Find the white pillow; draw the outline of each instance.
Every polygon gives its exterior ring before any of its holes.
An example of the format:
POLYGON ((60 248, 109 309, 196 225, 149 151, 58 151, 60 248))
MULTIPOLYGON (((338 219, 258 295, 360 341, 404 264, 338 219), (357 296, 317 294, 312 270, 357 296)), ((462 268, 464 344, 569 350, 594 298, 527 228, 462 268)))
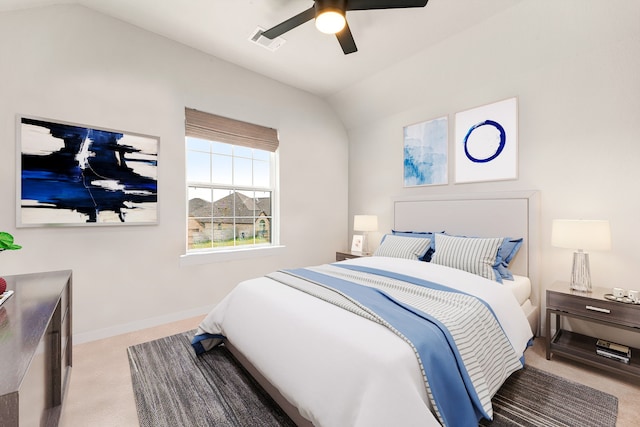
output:
POLYGON ((442 234, 435 234, 436 251, 430 262, 466 271, 492 280, 497 281, 496 273, 493 267, 496 262, 498 250, 504 239, 502 238, 475 238, 451 236, 442 234))
POLYGON ((381 256, 419 260, 425 255, 430 246, 431 239, 426 238, 408 237, 392 235, 386 235, 383 241, 373 254, 375 256, 381 256))

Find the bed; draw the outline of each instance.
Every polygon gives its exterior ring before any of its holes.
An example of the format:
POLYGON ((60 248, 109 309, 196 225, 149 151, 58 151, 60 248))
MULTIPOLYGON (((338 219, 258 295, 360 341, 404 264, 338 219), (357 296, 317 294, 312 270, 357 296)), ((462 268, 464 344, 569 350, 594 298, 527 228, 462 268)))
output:
POLYGON ((522 366, 524 352, 538 328, 538 297, 536 267, 537 192, 527 192, 393 200, 393 233, 389 233, 374 256, 279 272, 240 283, 202 322, 193 340, 196 351, 204 351, 223 342, 292 418, 299 425, 334 426, 387 426, 476 425, 479 417, 491 418, 490 398, 509 375, 522 366), (494 279, 448 265, 446 244, 490 243, 502 246, 506 236, 521 239, 518 252, 507 266, 515 280, 495 280, 499 274, 493 268, 494 279), (409 244, 417 246, 411 250, 422 258, 432 247, 431 242, 437 243, 431 262, 394 256, 409 244), (379 307, 379 299, 393 300, 392 309, 379 307), (405 311, 418 314, 405 322, 405 311), (436 231, 437 236, 427 239, 424 233, 436 231), (464 308, 450 316, 452 306, 464 308))

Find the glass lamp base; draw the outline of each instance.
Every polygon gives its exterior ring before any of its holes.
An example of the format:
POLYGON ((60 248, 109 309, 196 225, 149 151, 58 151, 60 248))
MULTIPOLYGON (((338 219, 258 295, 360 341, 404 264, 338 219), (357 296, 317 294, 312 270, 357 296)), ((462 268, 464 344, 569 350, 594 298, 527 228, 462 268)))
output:
POLYGON ((589 258, 588 253, 584 253, 583 251, 574 252, 572 273, 571 275, 570 288, 574 290, 585 292, 592 292, 592 287, 590 275, 589 258))

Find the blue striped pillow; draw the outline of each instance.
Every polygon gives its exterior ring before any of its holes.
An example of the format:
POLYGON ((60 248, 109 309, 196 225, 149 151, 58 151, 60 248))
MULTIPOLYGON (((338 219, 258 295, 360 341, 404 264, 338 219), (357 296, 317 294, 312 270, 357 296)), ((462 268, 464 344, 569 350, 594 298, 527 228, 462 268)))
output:
POLYGON ((432 258, 432 263, 443 265, 462 270, 496 281, 501 282, 501 277, 498 276, 494 267, 499 248, 505 238, 479 238, 459 237, 440 234, 436 234, 436 251, 432 258))
MULTIPOLYGON (((401 231, 391 229, 393 235, 402 236, 422 238, 427 238, 431 240, 430 246, 424 256, 420 259, 421 261, 430 262, 432 256, 435 251, 435 240, 433 237, 434 233, 432 232, 401 231)), ((439 232, 444 234, 444 231, 439 232)))
POLYGON ((410 237, 391 235, 386 235, 380 245, 373 254, 375 256, 382 256, 418 260, 422 258, 430 247, 431 239, 425 238, 410 237))

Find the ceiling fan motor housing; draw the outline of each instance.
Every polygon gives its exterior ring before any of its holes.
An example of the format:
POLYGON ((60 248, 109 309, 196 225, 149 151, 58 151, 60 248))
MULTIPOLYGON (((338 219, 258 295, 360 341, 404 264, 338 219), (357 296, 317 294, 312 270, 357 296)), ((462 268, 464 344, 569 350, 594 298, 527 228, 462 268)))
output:
POLYGON ((315 0, 314 4, 316 12, 316 17, 325 12, 336 12, 342 14, 344 17, 346 10, 346 0, 315 0))

